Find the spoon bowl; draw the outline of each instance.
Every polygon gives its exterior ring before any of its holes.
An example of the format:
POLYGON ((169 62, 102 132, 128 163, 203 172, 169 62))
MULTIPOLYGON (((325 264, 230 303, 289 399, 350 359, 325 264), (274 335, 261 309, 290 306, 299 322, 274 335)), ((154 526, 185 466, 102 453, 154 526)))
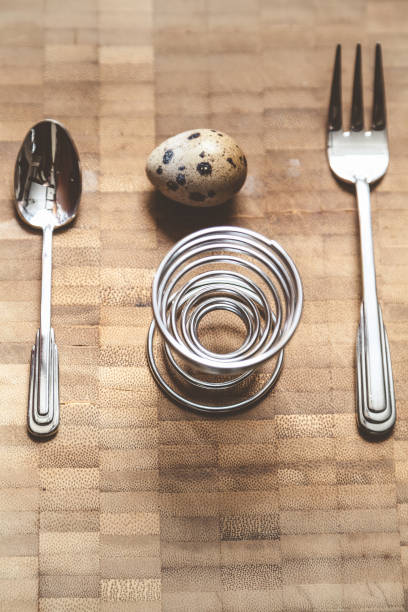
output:
POLYGON ((14 180, 16 209, 21 219, 33 228, 43 229, 47 226, 58 228, 68 224, 75 218, 81 194, 81 172, 78 152, 67 130, 59 122, 52 120, 44 120, 33 126, 28 132, 23 142, 16 160, 14 180))

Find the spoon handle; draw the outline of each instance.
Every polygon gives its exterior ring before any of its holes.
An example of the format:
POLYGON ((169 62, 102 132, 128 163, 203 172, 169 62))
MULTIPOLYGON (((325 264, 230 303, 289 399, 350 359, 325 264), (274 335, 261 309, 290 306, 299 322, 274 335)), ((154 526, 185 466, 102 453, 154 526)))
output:
POLYGON ((58 350, 55 343, 54 332, 51 326, 51 289, 52 267, 52 241, 53 227, 49 225, 44 228, 43 235, 42 266, 41 311, 41 319, 40 328, 37 333, 31 356, 30 381, 28 413, 28 428, 31 433, 38 437, 50 436, 56 432, 59 422, 59 391, 58 368, 58 350))

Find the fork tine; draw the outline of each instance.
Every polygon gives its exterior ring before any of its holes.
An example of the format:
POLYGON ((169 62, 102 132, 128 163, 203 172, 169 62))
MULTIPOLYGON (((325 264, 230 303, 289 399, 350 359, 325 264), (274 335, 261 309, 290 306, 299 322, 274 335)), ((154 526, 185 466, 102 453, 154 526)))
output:
POLYGON ((355 63, 353 87, 351 117, 351 131, 359 131, 363 129, 364 122, 363 113, 363 103, 362 82, 361 59, 361 45, 357 44, 356 50, 355 63))
POLYGON ((331 91, 330 101, 329 105, 328 126, 329 131, 333 131, 340 130, 342 126, 342 115, 341 92, 341 46, 339 43, 336 48, 336 52, 331 91))
POLYGON ((373 130, 381 130, 386 128, 386 113, 385 96, 384 81, 382 61, 382 56, 381 45, 377 42, 375 52, 375 64, 374 87, 373 107, 372 126, 373 130))

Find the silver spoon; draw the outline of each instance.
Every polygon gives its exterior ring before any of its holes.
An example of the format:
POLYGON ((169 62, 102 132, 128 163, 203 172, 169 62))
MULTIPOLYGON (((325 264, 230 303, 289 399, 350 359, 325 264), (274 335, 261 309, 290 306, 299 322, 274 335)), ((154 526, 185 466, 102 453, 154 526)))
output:
POLYGON ((50 436, 56 432, 59 424, 59 404, 58 351, 51 322, 52 231, 69 223, 75 218, 81 194, 82 184, 79 157, 75 146, 67 130, 59 123, 53 120, 44 120, 33 126, 27 133, 16 160, 14 182, 17 213, 28 226, 43 230, 41 309, 41 322, 31 354, 30 380, 28 408, 28 431, 38 437, 50 436))

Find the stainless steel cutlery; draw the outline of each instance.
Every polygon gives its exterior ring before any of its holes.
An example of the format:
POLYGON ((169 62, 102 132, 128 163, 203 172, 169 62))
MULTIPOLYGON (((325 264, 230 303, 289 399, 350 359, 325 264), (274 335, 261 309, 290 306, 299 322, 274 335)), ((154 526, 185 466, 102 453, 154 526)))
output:
POLYGON ((374 95, 371 128, 365 132, 364 128, 361 59, 361 46, 357 45, 356 51, 352 99, 350 129, 343 131, 341 93, 341 46, 337 46, 329 107, 327 151, 330 168, 338 179, 355 185, 359 220, 362 275, 362 300, 357 338, 357 416, 359 428, 364 432, 375 436, 384 435, 390 432, 395 422, 396 414, 392 369, 388 339, 377 297, 375 266, 371 220, 370 189, 386 172, 389 161, 388 143, 387 139, 385 98, 381 48, 377 43, 375 53, 374 95))
POLYGON ((17 156, 14 181, 16 209, 21 219, 31 227, 43 230, 41 309, 41 322, 31 354, 31 360, 28 411, 28 428, 30 433, 38 437, 46 437, 55 433, 59 423, 59 390, 58 351, 51 322, 52 239, 54 229, 61 228, 69 223, 75 218, 81 194, 81 173, 78 153, 72 140, 66 129, 59 123, 53 120, 46 120, 38 123, 29 130, 17 156))

